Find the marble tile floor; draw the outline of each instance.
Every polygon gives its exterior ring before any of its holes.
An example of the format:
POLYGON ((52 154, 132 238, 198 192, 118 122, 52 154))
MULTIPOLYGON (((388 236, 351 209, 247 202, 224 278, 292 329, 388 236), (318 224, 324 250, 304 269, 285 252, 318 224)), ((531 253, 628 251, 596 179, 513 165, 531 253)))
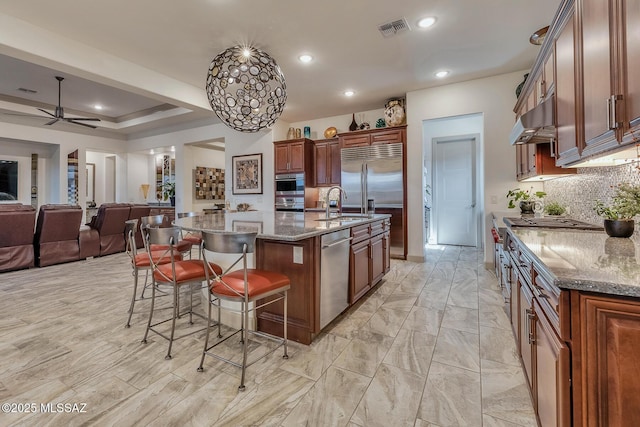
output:
MULTIPOLYGON (((0 413, 0 425, 37 426, 113 425, 202 426, 536 426, 536 420, 494 274, 483 267, 482 252, 472 248, 428 246, 426 263, 392 261, 392 269, 369 295, 333 322, 309 347, 291 342, 289 360, 282 360, 280 349, 248 369, 245 392, 238 392, 239 369, 207 357, 203 374, 196 371, 202 348, 202 332, 175 342, 172 360, 164 360, 167 342, 152 334, 147 345, 141 344, 149 301, 137 302, 131 329, 124 328, 133 280, 126 255, 118 254, 74 263, 0 274, 0 402, 19 412, 0 413), (61 412, 43 411, 42 404, 66 404, 61 412)), ((251 355, 266 351, 263 343, 252 342, 251 355)), ((221 350, 239 354, 238 342, 233 341, 221 350)), ((179 322, 178 329, 184 331, 186 322, 179 322)), ((194 327, 204 323, 198 318, 194 327)))

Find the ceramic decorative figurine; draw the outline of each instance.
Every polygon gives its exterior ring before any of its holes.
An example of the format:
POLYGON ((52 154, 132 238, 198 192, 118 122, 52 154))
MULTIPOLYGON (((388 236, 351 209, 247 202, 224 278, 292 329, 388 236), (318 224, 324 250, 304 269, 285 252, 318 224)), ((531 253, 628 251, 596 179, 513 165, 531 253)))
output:
POLYGON ((404 124, 406 119, 404 107, 404 99, 395 99, 387 102, 385 106, 384 116, 385 120, 387 126, 398 126, 404 124))
POLYGON ((379 118, 376 122, 376 128, 382 128, 386 127, 386 124, 384 119, 383 118, 379 118))

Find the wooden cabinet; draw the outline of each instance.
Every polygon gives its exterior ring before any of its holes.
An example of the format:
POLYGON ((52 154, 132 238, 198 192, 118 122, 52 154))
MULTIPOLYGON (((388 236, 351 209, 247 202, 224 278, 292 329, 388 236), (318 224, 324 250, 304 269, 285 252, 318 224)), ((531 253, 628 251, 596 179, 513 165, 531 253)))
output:
POLYGON ((151 207, 149 215, 153 216, 156 215, 163 215, 169 218, 169 223, 173 222, 175 219, 175 208, 173 207, 163 207, 159 206, 161 207, 151 207))
POLYGON ((574 393, 574 403, 578 408, 574 417, 574 424, 586 426, 640 426, 640 383, 637 379, 640 374, 640 303, 637 299, 609 296, 572 291, 572 311, 578 312, 573 327, 575 361, 573 365, 574 375, 574 390, 581 390, 581 393, 574 393))
POLYGON ((533 309, 533 295, 528 284, 524 283, 521 275, 518 275, 519 285, 518 287, 520 291, 519 298, 519 325, 518 329, 519 335, 519 349, 525 374, 529 387, 534 390, 533 376, 535 367, 534 363, 533 344, 534 330, 531 325, 535 315, 533 309))
POLYGON ((378 221, 365 225, 353 227, 351 230, 352 241, 350 251, 350 276, 349 303, 353 304, 379 282, 385 273, 389 271, 389 252, 388 245, 385 249, 385 242, 389 243, 389 233, 387 221, 378 221))
POLYGON ((551 154, 551 143, 542 143, 538 144, 532 144, 516 145, 518 167, 516 171, 518 181, 527 179, 552 175, 565 175, 578 173, 576 168, 563 168, 556 165, 556 159, 551 154))
MULTIPOLYGON (((274 142, 274 170, 276 174, 285 173, 299 173, 312 174, 313 168, 313 144, 311 140, 303 138, 294 140, 278 141, 274 142)), ((306 182, 313 181, 313 177, 305 177, 306 182)))
POLYGON ((338 134, 341 148, 371 145, 375 144, 406 143, 406 125, 396 127, 375 129, 374 129, 338 134))
POLYGON ((339 185, 341 181, 340 141, 336 138, 331 139, 319 140, 314 141, 315 186, 326 186, 339 185))

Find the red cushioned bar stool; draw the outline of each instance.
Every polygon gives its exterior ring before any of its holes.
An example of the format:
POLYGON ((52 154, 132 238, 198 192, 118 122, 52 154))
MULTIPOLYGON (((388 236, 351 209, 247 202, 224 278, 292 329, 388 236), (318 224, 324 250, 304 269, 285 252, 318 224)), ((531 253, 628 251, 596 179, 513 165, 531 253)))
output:
MULTIPOLYGON (((184 315, 189 314, 189 324, 193 324, 193 315, 206 319, 209 326, 209 319, 202 314, 193 310, 193 284, 201 285, 206 278, 205 269, 202 260, 175 260, 170 254, 177 252, 176 244, 180 239, 180 231, 179 227, 157 228, 148 227, 146 231, 147 247, 167 247, 164 256, 170 259, 170 263, 156 263, 152 255, 153 251, 148 252, 153 273, 152 277, 154 284, 152 288, 152 297, 148 323, 142 343, 146 343, 150 331, 168 340, 169 344, 166 359, 171 359, 171 350, 174 341, 205 330, 205 327, 184 334, 175 338, 175 331, 176 319, 184 315), (156 285, 167 285, 173 287, 172 317, 153 323, 153 319, 156 297, 156 285), (181 313, 178 295, 181 288, 187 286, 189 289, 190 303, 188 311, 181 313), (171 329, 168 335, 157 327, 167 322, 171 322, 171 329)), ((209 264, 209 270, 221 273, 222 269, 217 264, 209 264)))
MULTIPOLYGON (((198 259, 202 258, 201 250, 202 234, 196 231, 188 231, 182 230, 182 240, 188 241, 192 243, 192 246, 196 246, 198 249, 198 259)), ((182 212, 177 214, 177 218, 196 217, 205 214, 202 212, 182 212)))
POLYGON ((241 368, 241 379, 239 390, 245 391, 245 372, 247 367, 275 351, 282 345, 284 349, 283 358, 287 359, 287 294, 290 287, 289 277, 276 272, 252 268, 248 268, 247 254, 253 253, 256 233, 220 233, 203 232, 202 257, 211 298, 208 311, 209 325, 211 325, 212 307, 217 306, 218 340, 210 346, 209 341, 211 326, 208 326, 201 361, 197 371, 202 372, 205 356, 209 355, 232 365, 241 368), (282 338, 248 328, 250 312, 282 300, 284 304, 283 318, 284 328, 282 338), (229 301, 240 305, 240 310, 226 307, 225 309, 241 314, 241 328, 230 333, 224 338, 221 333, 220 318, 222 301, 229 301), (242 362, 238 363, 212 351, 215 347, 239 333, 242 346, 242 362), (278 344, 264 354, 251 362, 247 362, 247 350, 250 334, 265 338, 278 344), (239 254, 238 258, 222 273, 210 268, 207 259, 207 251, 224 254, 239 254), (241 268, 237 269, 238 263, 241 268))

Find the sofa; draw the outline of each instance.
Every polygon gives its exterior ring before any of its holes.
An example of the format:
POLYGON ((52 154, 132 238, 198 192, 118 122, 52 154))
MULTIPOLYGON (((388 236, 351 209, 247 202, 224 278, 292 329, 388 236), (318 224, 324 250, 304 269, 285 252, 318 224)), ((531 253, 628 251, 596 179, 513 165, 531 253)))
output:
MULTIPOLYGON (((137 204, 133 204, 130 209, 129 220, 136 219, 138 220, 139 225, 141 217, 150 216, 151 207, 148 205, 137 204)), ((144 245, 144 241, 141 232, 140 227, 137 227, 135 231, 135 236, 136 248, 142 248, 144 245)))
POLYGON ((36 265, 41 267, 56 264, 80 260, 99 255, 100 251, 100 239, 97 231, 82 225, 83 211, 81 207, 76 205, 42 205, 39 210, 33 242, 36 265))
POLYGON ((31 206, 18 203, 12 203, 8 204, 0 204, 0 272, 32 267, 34 266, 34 252, 33 241, 36 210, 31 206))

